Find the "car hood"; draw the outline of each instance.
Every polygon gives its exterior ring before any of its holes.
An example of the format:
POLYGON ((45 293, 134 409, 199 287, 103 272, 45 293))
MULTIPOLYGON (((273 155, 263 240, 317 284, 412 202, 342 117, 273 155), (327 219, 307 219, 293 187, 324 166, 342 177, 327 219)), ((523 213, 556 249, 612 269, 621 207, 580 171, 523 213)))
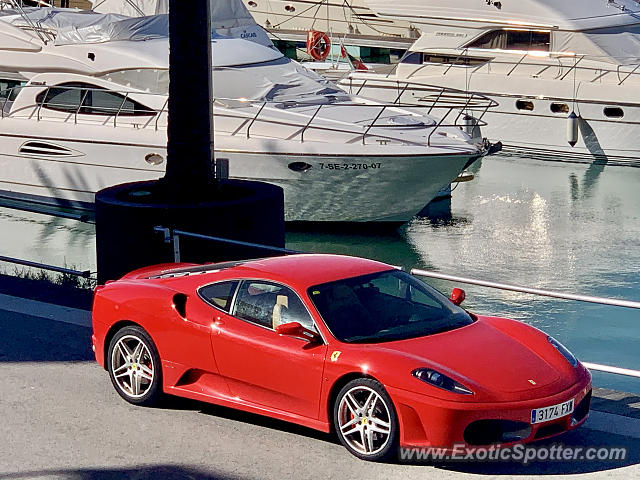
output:
MULTIPOLYGON (((552 395, 570 387, 576 380, 576 374, 567 362, 547 340, 547 336, 539 330, 514 321, 481 317, 472 324, 455 330, 424 337, 393 342, 381 348, 391 355, 403 357, 411 369, 426 367, 435 369, 462 383, 477 394, 472 397, 476 401, 482 399, 486 401, 519 400, 552 395)), ((439 393, 440 389, 429 388, 430 393, 439 393)), ((413 391, 420 385, 413 383, 413 391)), ((414 380, 424 385, 420 380, 414 380)))

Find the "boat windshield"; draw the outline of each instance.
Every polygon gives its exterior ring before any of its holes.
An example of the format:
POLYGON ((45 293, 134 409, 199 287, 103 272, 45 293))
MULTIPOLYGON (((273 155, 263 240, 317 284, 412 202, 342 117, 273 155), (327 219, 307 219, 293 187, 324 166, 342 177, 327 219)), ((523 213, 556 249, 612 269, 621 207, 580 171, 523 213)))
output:
POLYGON ((471 324, 474 320, 465 310, 455 305, 441 293, 412 276, 402 271, 393 270, 341 280, 311 287, 308 291, 309 296, 332 333, 338 340, 349 343, 375 343, 421 337, 455 329, 471 324))
POLYGON ((346 93, 319 75, 306 69, 297 63, 285 57, 265 62, 231 67, 214 67, 213 80, 214 96, 218 99, 242 99, 262 101, 307 103, 324 103, 350 99, 346 93))

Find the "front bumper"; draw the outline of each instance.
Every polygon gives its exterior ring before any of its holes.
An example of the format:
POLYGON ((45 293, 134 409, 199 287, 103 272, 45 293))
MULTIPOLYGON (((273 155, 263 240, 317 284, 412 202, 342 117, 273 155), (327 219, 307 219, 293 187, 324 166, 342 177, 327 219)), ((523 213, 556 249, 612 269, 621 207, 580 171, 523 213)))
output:
POLYGON ((404 447, 435 447, 450 448, 460 444, 476 446, 498 444, 505 446, 551 437, 580 426, 587 419, 592 388, 590 379, 584 379, 568 389, 552 396, 517 402, 490 403, 453 402, 434 398, 404 390, 386 387, 394 402, 400 426, 400 444, 404 447), (574 413, 554 420, 530 425, 531 410, 558 404, 574 398, 574 413), (483 427, 490 425, 492 420, 497 424, 513 425, 517 435, 508 431, 499 441, 494 432, 485 431, 486 437, 482 437, 482 430, 492 430, 483 427), (485 421, 472 427, 469 425, 479 421, 485 421), (473 428, 476 434, 469 434, 473 428))

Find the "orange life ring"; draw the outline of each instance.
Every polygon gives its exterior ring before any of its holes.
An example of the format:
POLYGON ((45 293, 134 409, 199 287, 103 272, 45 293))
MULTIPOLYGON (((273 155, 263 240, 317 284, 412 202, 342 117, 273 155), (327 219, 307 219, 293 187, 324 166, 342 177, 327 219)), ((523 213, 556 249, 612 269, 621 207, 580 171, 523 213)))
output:
POLYGON ((307 53, 311 55, 315 60, 322 61, 326 59, 330 51, 331 43, 329 38, 326 33, 320 31, 310 30, 307 36, 307 53))

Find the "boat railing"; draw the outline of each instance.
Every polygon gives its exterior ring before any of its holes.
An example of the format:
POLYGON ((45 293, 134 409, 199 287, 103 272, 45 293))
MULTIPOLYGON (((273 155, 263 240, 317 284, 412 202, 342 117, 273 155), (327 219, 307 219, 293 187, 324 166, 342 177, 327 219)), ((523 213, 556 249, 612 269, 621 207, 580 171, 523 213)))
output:
MULTIPOLYGON (((392 138, 379 131, 375 131, 375 127, 382 127, 386 129, 411 127, 413 125, 397 124, 399 125, 382 124, 380 120, 384 113, 401 108, 407 108, 412 114, 429 115, 434 108, 430 107, 394 103, 373 104, 349 102, 345 103, 315 103, 294 102, 288 103, 287 107, 298 106, 304 106, 315 107, 312 113, 308 113, 308 121, 294 125, 299 126, 298 130, 287 138, 291 140, 297 138, 304 144, 306 133, 311 130, 338 133, 353 133, 359 135, 364 146, 369 137, 375 137, 383 146, 386 139, 391 142, 392 138), (319 115, 322 109, 335 108, 347 108, 350 107, 360 107, 374 110, 375 114, 371 120, 362 126, 362 132, 345 130, 342 126, 333 126, 332 121, 325 118, 323 123, 314 123, 319 121, 319 115)), ((431 146, 431 138, 438 129, 462 129, 488 125, 480 118, 473 117, 471 126, 467 116, 463 117, 465 105, 469 105, 469 101, 467 104, 442 106, 445 112, 431 123, 418 122, 412 127, 428 129, 427 145, 431 146), (454 121, 445 125, 445 121, 454 110, 457 114, 454 121)), ((267 106, 281 111, 282 102, 262 101, 247 101, 246 104, 252 104, 256 109, 256 113, 245 120, 231 135, 243 134, 247 138, 252 138, 252 129, 256 123, 263 123, 271 125, 292 126, 293 122, 278 120, 264 113, 267 106)), ((229 116, 229 112, 225 112, 225 116, 229 116)))
MULTIPOLYGON (((614 82, 618 85, 622 85, 628 80, 640 76, 640 64, 635 58, 629 63, 617 64, 601 62, 601 57, 579 54, 565 54, 559 53, 540 56, 530 52, 523 53, 517 60, 499 57, 486 58, 476 64, 464 63, 463 59, 473 59, 469 54, 469 50, 450 49, 449 53, 444 49, 433 52, 433 55, 456 56, 452 62, 423 62, 404 79, 408 81, 420 76, 425 70, 439 66, 447 66, 442 75, 446 75, 451 71, 457 71, 462 68, 470 77, 475 73, 502 73, 506 76, 510 76, 522 69, 539 67, 538 71, 528 72, 532 77, 539 78, 552 67, 558 70, 549 77, 555 80, 564 80, 573 81, 574 76, 580 81, 595 82, 600 81, 608 75, 614 77, 614 82), (584 64, 590 60, 600 61, 598 65, 584 64)), ((473 50, 488 57, 492 54, 492 50, 483 51, 473 50)), ((400 63, 386 76, 391 77, 400 63)), ((506 50, 499 53, 513 53, 506 50)))
MULTIPOLYGON (((30 31, 34 32, 45 45, 49 42, 54 41, 56 37, 55 33, 32 20, 23 9, 22 1, 12 0, 2 0, 0 3, 0 9, 4 9, 6 7, 17 11, 25 23, 25 25, 17 26, 22 30, 30 31)), ((36 2, 39 6, 52 7, 50 3, 40 0, 36 0, 36 2)))
POLYGON ((422 95, 417 100, 421 107, 427 108, 426 114, 430 115, 436 110, 448 110, 443 114, 448 116, 451 110, 457 110, 458 113, 453 123, 458 127, 461 118, 472 113, 475 121, 481 126, 487 125, 482 119, 489 109, 498 106, 498 102, 484 95, 478 93, 452 88, 413 82, 408 80, 397 80, 389 78, 359 78, 357 76, 346 79, 349 92, 354 95, 366 95, 366 88, 375 88, 384 83, 384 88, 391 89, 397 93, 391 103, 398 105, 408 105, 408 103, 402 103, 402 97, 407 93, 422 95))
MULTIPOLYGON (((440 87, 424 88, 423 105, 402 104, 399 96, 394 103, 372 103, 352 101, 275 101, 216 98, 214 104, 221 109, 214 113, 214 122, 216 117, 234 118, 240 124, 231 132, 230 136, 241 135, 251 138, 258 123, 293 128, 293 133, 287 137, 290 141, 297 138, 303 144, 311 130, 335 133, 350 133, 361 137, 362 144, 366 144, 368 138, 374 138, 382 145, 394 139, 377 127, 383 127, 388 131, 393 128, 423 128, 429 130, 426 143, 430 146, 434 132, 439 129, 469 129, 486 125, 482 118, 488 109, 498 103, 483 96, 440 87), (338 114, 330 118, 321 116, 323 109, 350 108, 373 109, 368 121, 346 130, 338 114), (415 116, 415 124, 382 122, 384 114, 415 116), (293 107, 309 107, 309 111, 304 113, 297 112, 298 123, 282 117, 281 113, 293 107), (430 116, 435 112, 439 114, 430 122, 419 121, 425 116, 430 116)), ((40 121, 46 120, 67 121, 75 123, 96 123, 118 127, 161 130, 167 127, 168 117, 168 96, 164 96, 162 107, 153 109, 148 103, 158 105, 160 94, 126 90, 110 90, 70 85, 51 85, 30 84, 12 87, 0 93, 0 118, 25 118, 40 121), (32 101, 19 102, 21 92, 26 89, 38 89, 32 101), (95 105, 93 98, 105 94, 112 95, 109 105, 95 105), (72 92, 66 100, 60 93, 72 92), (145 102, 145 97, 154 98, 149 102, 145 102), (51 117, 44 112, 55 112, 51 117)))

